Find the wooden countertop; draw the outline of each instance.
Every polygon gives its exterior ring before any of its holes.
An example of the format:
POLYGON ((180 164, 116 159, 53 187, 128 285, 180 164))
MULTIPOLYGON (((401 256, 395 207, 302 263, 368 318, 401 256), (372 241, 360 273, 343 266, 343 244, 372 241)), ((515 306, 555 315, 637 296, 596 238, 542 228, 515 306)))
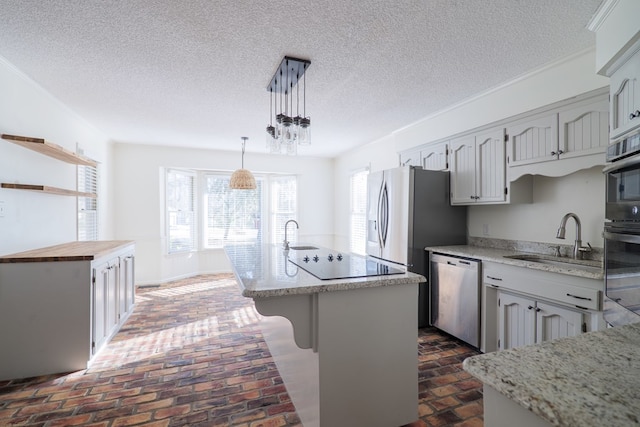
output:
POLYGON ((111 241, 79 241, 62 244, 21 252, 4 256, 0 256, 0 263, 44 262, 57 261, 75 261, 92 260, 111 252, 129 245, 134 244, 134 241, 124 240, 115 240, 111 241))

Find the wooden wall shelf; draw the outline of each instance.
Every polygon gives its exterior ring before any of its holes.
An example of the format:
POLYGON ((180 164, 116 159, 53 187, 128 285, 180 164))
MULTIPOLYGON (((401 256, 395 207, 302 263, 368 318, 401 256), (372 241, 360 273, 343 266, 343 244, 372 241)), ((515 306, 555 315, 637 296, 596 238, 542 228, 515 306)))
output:
POLYGON ((97 161, 70 151, 56 144, 47 141, 41 138, 37 138, 13 135, 6 134, 2 134, 1 138, 26 148, 71 164, 81 165, 97 167, 97 161))
POLYGON ((1 183, 0 186, 1 188, 22 190, 34 191, 51 194, 73 196, 95 198, 98 196, 93 193, 89 193, 70 190, 55 187, 40 185, 17 184, 7 183, 1 183))

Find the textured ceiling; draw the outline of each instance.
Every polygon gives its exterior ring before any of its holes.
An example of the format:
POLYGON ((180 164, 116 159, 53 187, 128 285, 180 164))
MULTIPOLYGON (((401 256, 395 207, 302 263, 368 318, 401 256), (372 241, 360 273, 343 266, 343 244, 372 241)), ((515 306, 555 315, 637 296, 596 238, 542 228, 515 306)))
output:
POLYGON ((259 2, 241 0, 1 0, 0 54, 81 116, 118 142, 147 143, 235 150, 240 148, 240 136, 249 136, 247 151, 264 151, 264 131, 269 119, 269 95, 265 88, 284 55, 305 58, 312 62, 307 74, 307 111, 312 121, 312 146, 300 150, 299 155, 332 156, 382 137, 421 118, 541 66, 593 46, 595 38, 585 27, 602 0, 310 0, 259 2))

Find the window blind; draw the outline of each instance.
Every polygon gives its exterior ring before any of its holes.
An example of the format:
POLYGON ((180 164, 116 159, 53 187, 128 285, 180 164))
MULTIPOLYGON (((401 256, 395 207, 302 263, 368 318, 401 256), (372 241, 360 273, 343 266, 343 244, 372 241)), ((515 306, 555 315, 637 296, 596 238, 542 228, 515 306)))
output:
POLYGON ((264 180, 258 177, 256 179, 256 190, 233 190, 229 188, 230 175, 208 174, 205 177, 204 211, 206 220, 203 229, 203 248, 220 248, 225 245, 236 244, 261 244, 263 239, 263 217, 262 210, 263 186, 264 180))
MULTIPOLYGON (((97 214, 98 199, 89 197, 77 197, 77 241, 91 241, 98 240, 98 212, 97 214)), ((98 180, 97 168, 92 166, 77 165, 77 191, 82 192, 97 194, 98 180)))
MULTIPOLYGON (((284 241, 284 228, 286 221, 293 219, 297 219, 297 180, 296 176, 273 176, 271 179, 271 215, 272 243, 280 243, 284 241)), ((288 242, 297 242, 298 231, 296 227, 290 226, 287 235, 288 242)))
POLYGON ((350 252, 364 255, 366 252, 366 220, 367 198, 367 184, 368 170, 360 170, 351 174, 350 179, 350 252))
POLYGON ((168 242, 168 253, 187 251, 196 249, 195 202, 195 173, 188 171, 169 169, 166 174, 166 218, 168 242))

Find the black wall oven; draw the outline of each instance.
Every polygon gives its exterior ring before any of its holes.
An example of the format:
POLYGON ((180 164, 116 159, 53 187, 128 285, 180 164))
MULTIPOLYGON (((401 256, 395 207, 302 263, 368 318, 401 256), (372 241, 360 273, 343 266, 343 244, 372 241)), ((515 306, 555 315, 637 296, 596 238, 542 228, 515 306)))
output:
POLYGON ((605 307, 605 320, 614 326, 631 323, 640 322, 640 132, 609 146, 607 157, 608 164, 604 171, 606 175, 606 195, 605 216, 607 220, 604 226, 605 307))

